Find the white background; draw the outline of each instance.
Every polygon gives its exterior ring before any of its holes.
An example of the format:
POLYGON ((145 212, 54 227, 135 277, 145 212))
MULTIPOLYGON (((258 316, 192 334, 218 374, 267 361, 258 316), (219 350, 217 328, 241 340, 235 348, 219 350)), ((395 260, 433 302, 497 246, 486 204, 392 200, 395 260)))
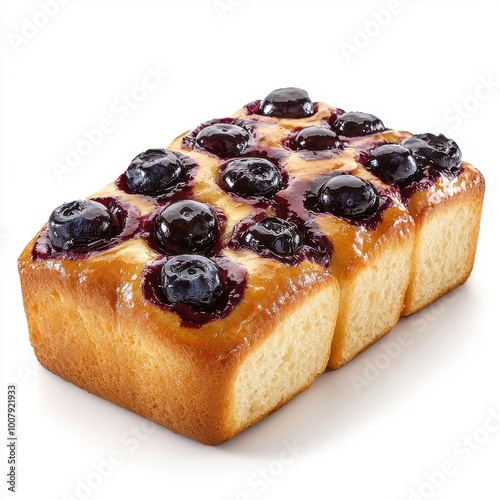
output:
MULTIPOLYGON (((500 412, 500 340, 498 324, 498 221, 500 78, 498 15, 493 1, 324 1, 221 0, 218 10, 212 1, 68 1, 48 20, 37 1, 1 1, 1 214, 0 231, 2 372, 0 438, 5 440, 7 383, 18 384, 18 476, 16 497, 20 499, 123 498, 233 500, 326 498, 386 500, 500 498, 500 429, 491 425, 490 414, 500 412), (341 370, 324 374, 312 387, 281 410, 223 446, 207 447, 182 437, 71 386, 34 363, 22 306, 15 259, 59 203, 87 196, 118 176, 136 154, 150 147, 164 147, 177 135, 207 119, 228 115, 247 102, 285 85, 306 88, 312 97, 342 108, 375 113, 390 127, 420 132, 442 132, 458 141, 466 159, 481 169, 488 182, 476 266, 468 283, 439 303, 400 323, 391 334, 341 370), (111 131, 72 170, 56 175, 54 162, 64 162, 69 147, 75 147, 105 118, 111 131), (149 66, 164 74, 155 89, 142 92, 134 88, 142 82, 149 66), (397 343, 403 331, 412 339, 390 363, 382 366, 384 350, 397 343), (117 459, 112 471, 95 472, 95 465, 111 458, 117 459), (132 90, 141 99, 132 106, 120 102, 132 90), (286 443, 296 446, 296 455, 282 454, 286 443), (396 12, 389 17, 376 14, 396 5, 396 12), (435 474, 447 462, 453 474, 435 474), (25 27, 34 20, 43 27, 25 27), (90 481, 89 491, 80 485, 90 481)), ((6 446, 2 444, 0 497, 10 498, 6 482, 6 446)))

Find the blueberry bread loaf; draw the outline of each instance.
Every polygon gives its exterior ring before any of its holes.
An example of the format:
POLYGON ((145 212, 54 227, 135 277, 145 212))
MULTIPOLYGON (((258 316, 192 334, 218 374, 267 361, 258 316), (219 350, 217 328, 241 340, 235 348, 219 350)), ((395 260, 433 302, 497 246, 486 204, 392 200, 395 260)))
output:
POLYGON ((388 129, 373 115, 342 110, 311 99, 301 88, 276 89, 263 99, 249 103, 231 117, 211 120, 179 136, 165 149, 149 149, 135 157, 118 179, 88 198, 64 203, 53 211, 45 225, 19 257, 19 271, 31 342, 39 361, 51 371, 82 388, 200 442, 213 445, 225 441, 283 405, 313 382, 327 367, 339 368, 389 331, 403 314, 411 314, 465 281, 473 268, 485 182, 479 172, 463 161, 457 144, 441 135, 413 134, 388 129))

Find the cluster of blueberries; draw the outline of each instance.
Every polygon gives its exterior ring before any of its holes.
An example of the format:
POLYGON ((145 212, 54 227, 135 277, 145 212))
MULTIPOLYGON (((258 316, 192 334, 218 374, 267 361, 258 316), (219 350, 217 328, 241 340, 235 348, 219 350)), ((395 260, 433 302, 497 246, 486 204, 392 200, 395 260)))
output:
MULTIPOLYGON (((188 199, 169 204, 156 217, 153 234, 159 247, 164 253, 173 255, 162 268, 159 285, 168 304, 183 303, 200 310, 209 310, 219 303, 223 295, 223 279, 216 263, 207 257, 217 244, 220 230, 217 214, 209 205, 188 199)), ((225 191, 246 199, 271 200, 284 186, 284 179, 279 167, 267 159, 244 155, 252 141, 252 132, 234 121, 226 121, 203 126, 194 137, 193 147, 224 159, 225 165, 218 182, 225 191)), ((430 166, 449 175, 456 175, 461 169, 461 153, 456 143, 444 136, 426 133, 409 137, 400 144, 382 144, 371 150, 365 167, 382 180, 399 188, 403 188, 419 178, 424 168, 430 166)), ((78 200, 58 206, 50 216, 47 228, 50 240, 56 251, 66 251, 102 240, 109 241, 121 232, 115 216, 102 204, 93 200, 78 200)), ((163 149, 150 149, 134 158, 124 175, 127 190, 135 194, 158 197, 175 189, 186 180, 185 156, 180 153, 163 149)), ((333 173, 318 190, 318 205, 322 211, 353 220, 370 217, 378 209, 378 193, 373 184, 349 173, 333 173)), ((386 131, 381 120, 374 115, 357 112, 342 113, 330 126, 309 126, 297 131, 289 148, 299 151, 321 151, 341 149, 350 139, 386 131)), ((294 222, 276 217, 265 217, 249 227, 238 237, 241 245, 256 251, 266 250, 278 255, 291 255, 302 245, 302 236, 294 222)), ((296 88, 274 90, 259 103, 258 114, 278 118, 307 118, 317 111, 306 91, 296 88)))

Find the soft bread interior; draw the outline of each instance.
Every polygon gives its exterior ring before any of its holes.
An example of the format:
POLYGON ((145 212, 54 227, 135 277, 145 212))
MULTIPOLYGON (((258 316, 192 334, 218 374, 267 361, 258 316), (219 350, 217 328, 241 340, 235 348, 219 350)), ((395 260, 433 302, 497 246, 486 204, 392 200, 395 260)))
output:
POLYGON ((341 295, 339 315, 334 335, 329 367, 338 369, 391 330, 398 321, 403 305, 404 296, 408 285, 412 252, 412 237, 384 245, 379 250, 368 263, 353 276, 341 281, 341 295))
POLYGON ((299 392, 310 386, 315 378, 325 370, 329 356, 331 344, 338 308, 338 289, 336 283, 331 282, 317 291, 313 289, 294 306, 293 311, 279 321, 274 331, 248 354, 237 370, 233 386, 231 432, 236 433, 283 405, 299 392))
POLYGON ((421 309, 434 301, 452 289, 466 281, 472 271, 476 250, 482 205, 482 185, 477 185, 474 191, 463 192, 458 194, 423 214, 417 221, 412 276, 405 301, 405 308, 402 315, 409 315, 421 309))

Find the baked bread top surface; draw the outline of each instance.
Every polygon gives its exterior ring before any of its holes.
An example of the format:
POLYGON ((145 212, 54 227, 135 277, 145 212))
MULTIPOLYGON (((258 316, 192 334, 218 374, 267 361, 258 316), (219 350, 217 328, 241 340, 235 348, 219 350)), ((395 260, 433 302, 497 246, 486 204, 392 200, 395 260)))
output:
POLYGON ((313 103, 312 115, 299 118, 264 116, 259 112, 260 101, 254 101, 227 118, 212 120, 178 136, 166 149, 180 154, 188 173, 181 183, 160 196, 135 193, 124 183, 124 174, 88 199, 116 200, 127 213, 124 217, 129 233, 123 239, 123 232, 111 241, 115 243, 89 252, 52 249, 47 255, 37 251, 42 240, 50 247, 46 225, 26 248, 20 259, 21 267, 28 264, 48 273, 58 270, 76 287, 85 288, 85 276, 91 273, 97 282, 107 283, 116 293, 111 300, 116 300, 118 315, 132 310, 152 323, 151 334, 165 337, 165 341, 205 353, 208 359, 233 355, 260 335, 277 317, 276 311, 308 293, 310 287, 351 273, 383 244, 392 238, 404 238, 411 234, 416 219, 437 203, 482 181, 481 173, 463 161, 459 170, 429 175, 423 167, 417 177, 403 186, 385 181, 368 167, 371 153, 377 146, 400 143, 412 137, 411 133, 382 128, 374 133, 350 137, 337 134, 338 147, 312 151, 297 146, 297 138, 303 129, 319 126, 331 135, 344 111, 322 102, 313 103), (161 291, 157 294, 160 304, 147 295, 147 270, 156 262, 163 265, 177 252, 163 251, 153 235, 155 221, 165 208, 186 199, 204 203, 217 213, 219 228, 217 243, 212 247, 197 253, 233 266, 241 287, 230 308, 189 320, 168 303, 161 291), (228 192, 221 180, 230 162, 236 158, 256 158, 269 160, 281 173, 281 187, 272 195, 255 197, 228 192), (368 182, 376 195, 376 206, 368 215, 351 217, 318 206, 317 201, 327 181, 338 175, 351 175, 368 182), (298 251, 289 255, 249 248, 241 243, 241 233, 268 216, 295 222, 302 238, 298 251), (248 137, 241 150, 219 154, 201 144, 200 134, 215 123, 243 128, 248 137))

